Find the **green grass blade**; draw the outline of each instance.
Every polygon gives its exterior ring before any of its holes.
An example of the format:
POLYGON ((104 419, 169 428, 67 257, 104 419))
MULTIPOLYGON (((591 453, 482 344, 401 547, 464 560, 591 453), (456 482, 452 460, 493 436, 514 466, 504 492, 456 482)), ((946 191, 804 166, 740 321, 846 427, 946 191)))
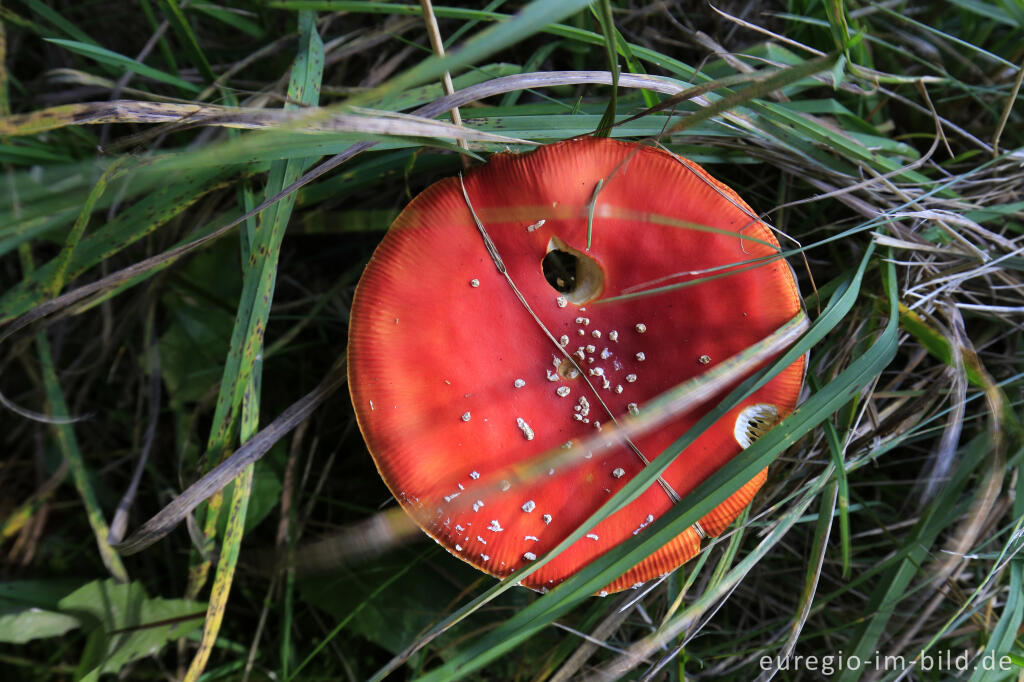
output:
POLYGON ((591 6, 591 12, 598 21, 602 29, 609 66, 609 70, 612 75, 612 91, 605 112, 601 119, 595 132, 596 137, 607 137, 616 118, 616 112, 618 101, 618 89, 619 71, 617 38, 618 32, 615 27, 610 0, 600 0, 598 10, 591 6))
POLYGON ((218 562, 214 583, 212 587, 200 645, 185 675, 185 682, 196 682, 204 670, 215 643, 224 615, 226 604, 234 577, 234 569, 237 564, 244 527, 244 521, 252 489, 254 465, 249 465, 235 480, 230 508, 229 518, 218 562))
POLYGON ((793 67, 782 69, 762 80, 746 86, 721 98, 708 107, 703 108, 672 128, 671 133, 679 132, 737 106, 766 95, 798 81, 824 71, 830 70, 838 57, 837 55, 831 55, 813 59, 793 67))
POLYGON ((186 92, 193 94, 200 92, 201 88, 176 76, 171 75, 108 49, 82 42, 62 39, 47 39, 47 41, 106 65, 119 69, 124 69, 150 79, 177 87, 186 92))
POLYGON ((55 260, 52 277, 44 288, 43 295, 47 298, 51 298, 59 294, 64 285, 68 267, 72 257, 81 239, 96 202, 106 189, 111 179, 116 176, 119 169, 127 161, 127 157, 121 157, 108 167, 97 181, 82 207, 78 217, 61 250, 55 260))
POLYGON ((177 2, 173 0, 162 0, 161 5, 164 15, 183 46, 193 64, 206 81, 210 83, 216 80, 216 75, 213 71, 183 11, 177 2))
POLYGON ((111 575, 117 582, 128 582, 128 574, 120 558, 108 542, 109 528, 89 476, 89 470, 84 462, 72 424, 68 420, 70 416, 54 364, 48 338, 44 332, 36 335, 36 343, 50 414, 55 421, 52 425, 53 436, 70 470, 71 476, 85 509, 101 559, 111 575))
MULTIPOLYGON (((207 446, 209 468, 219 462, 228 449, 239 409, 244 405, 245 393, 262 354, 264 336, 275 284, 281 244, 295 199, 293 194, 270 206, 261 214, 254 234, 242 232, 242 239, 252 241, 242 249, 250 255, 244 266, 243 290, 236 315, 236 319, 207 446)), ((292 67, 288 91, 290 106, 317 105, 324 65, 323 44, 316 31, 315 14, 304 10, 300 15, 300 48, 292 67)), ((265 194, 267 198, 273 197, 297 178, 316 158, 272 162, 265 194)), ((210 498, 204 525, 204 535, 209 542, 215 536, 222 497, 219 491, 210 498)), ((204 584, 209 562, 203 561, 194 570, 188 593, 193 594, 204 584)))
MULTIPOLYGON (((852 558, 852 547, 849 514, 849 486, 844 457, 842 442, 834 423, 830 420, 826 420, 823 424, 827 442, 835 471, 836 481, 836 504, 839 514, 840 541, 842 568, 841 575, 845 578, 849 578, 852 558)), ((808 380, 814 390, 820 390, 819 383, 813 375, 809 375, 808 380)))

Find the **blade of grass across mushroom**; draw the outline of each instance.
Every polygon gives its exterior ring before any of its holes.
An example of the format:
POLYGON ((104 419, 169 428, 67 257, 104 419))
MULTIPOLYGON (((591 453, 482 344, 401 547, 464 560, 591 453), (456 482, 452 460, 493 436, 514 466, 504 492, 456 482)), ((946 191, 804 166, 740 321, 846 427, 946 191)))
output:
MULTIPOLYGON (((533 480, 549 471, 551 467, 575 463, 580 452, 596 453, 629 441, 659 427, 663 422, 688 412, 722 390, 723 386, 731 385, 789 345, 807 324, 802 314, 764 342, 722 362, 712 370, 679 386, 645 405, 639 416, 629 419, 618 431, 610 427, 602 436, 593 436, 573 450, 560 448, 539 455, 526 465, 521 465, 498 474, 510 483, 533 480)), ((407 538, 417 527, 407 522, 406 512, 396 509, 376 515, 362 523, 351 526, 335 537, 327 538, 305 549, 318 556, 329 553, 333 562, 359 561, 366 554, 382 551, 407 538)), ((146 532, 160 528, 167 530, 180 520, 190 508, 185 506, 188 499, 193 506, 203 499, 195 492, 225 484, 229 478, 228 470, 222 466, 202 479, 175 500, 175 514, 173 518, 163 512, 145 525, 146 532)), ((474 489, 484 495, 488 492, 487 485, 479 485, 474 489)), ((145 541, 147 545, 159 538, 151 534, 145 541)), ((138 551, 142 547, 132 545, 131 552, 138 551)), ((241 450, 229 459, 233 460, 242 454, 241 450)))
MULTIPOLYGON (((686 529, 765 467, 783 451, 829 416, 892 361, 897 348, 897 309, 894 287, 890 295, 889 322, 873 346, 824 388, 715 473, 641 533, 627 540, 478 640, 464 652, 419 679, 425 681, 456 679, 475 670, 524 641, 686 529)), ((854 302, 865 267, 874 250, 869 244, 858 272, 845 289, 835 295, 822 315, 804 336, 768 368, 745 381, 621 490, 550 554, 537 560, 547 559, 583 535, 597 519, 622 505, 620 500, 649 486, 674 457, 672 453, 679 453, 705 429, 743 399, 801 356, 844 317, 854 302)), ((530 566, 513 574, 469 605, 473 606, 535 567, 530 566)), ((372 679, 378 680, 396 666, 394 662, 372 679)), ((665 637, 675 636, 670 627, 665 637)), ((889 263, 890 278, 896 276, 889 263)), ((460 616, 468 606, 449 619, 460 616)))
MULTIPOLYGON (((865 271, 874 250, 874 243, 869 243, 858 269, 839 285, 823 312, 802 337, 766 370, 746 380, 665 452, 660 455, 552 551, 511 575, 470 602, 440 623, 423 637, 393 659, 371 679, 380 680, 401 665, 407 658, 458 622, 515 585, 525 576, 535 571, 588 532, 589 528, 608 516, 651 485, 674 458, 668 452, 678 452, 708 426, 745 397, 764 385, 776 374, 802 356, 838 324, 849 312, 857 299, 865 271)), ((618 548, 607 559, 603 557, 581 570, 578 575, 542 597, 535 604, 543 603, 545 612, 551 609, 550 621, 584 598, 591 595, 639 560, 635 557, 629 566, 608 569, 608 565, 622 550, 618 548), (600 585, 596 579, 581 582, 599 566, 603 567, 605 579, 600 585)), ((735 474, 732 479, 736 486, 730 490, 717 490, 716 497, 689 504, 685 501, 699 499, 696 491, 674 507, 670 515, 656 521, 660 528, 665 520, 685 510, 691 524, 763 468, 765 461, 759 468, 749 465, 749 475, 735 474)), ((749 452, 759 453, 773 433, 780 441, 784 432, 775 427, 720 471, 734 471, 749 459, 749 452)), ((511 637, 515 640, 508 648, 488 636, 489 646, 502 647, 498 655, 534 633, 537 628, 532 628, 521 636, 517 634, 521 621, 503 623, 498 629, 503 637, 511 637)), ((677 528, 674 534, 648 546, 648 554, 690 525, 677 528)), ((798 420, 789 423, 807 424, 806 431, 814 426, 806 412, 801 412, 798 420)), ((852 381, 828 385, 836 392, 840 386, 848 390, 852 381)), ((603 435, 593 437, 595 446, 601 442, 603 435)), ((702 492, 712 486, 703 484, 697 489, 702 492)), ((795 412, 786 421, 798 419, 795 412)), ((635 536, 625 544, 636 542, 635 536)))
MULTIPOLYGON (((242 233, 243 251, 249 257, 244 264, 243 288, 206 450, 208 467, 216 466, 226 456, 239 409, 246 404, 244 394, 250 386, 254 387, 263 348, 263 340, 276 280, 278 256, 295 197, 293 192, 267 208, 259 217, 263 227, 250 234, 242 233)), ((289 106, 317 105, 323 71, 323 44, 317 32, 314 12, 302 10, 299 14, 300 37, 299 49, 292 67, 288 91, 289 106)), ((280 160, 272 163, 265 194, 268 199, 280 193, 283 188, 293 183, 317 158, 280 160)), ((213 543, 222 498, 218 491, 209 499, 203 531, 207 543, 213 543)), ((194 598, 204 584, 209 567, 209 561, 201 558, 190 573, 190 583, 185 593, 194 598)), ((218 568, 218 577, 224 570, 229 585, 235 562, 222 563, 218 568)), ((204 630, 204 640, 215 637, 220 626, 218 621, 204 630)), ((196 657, 198 675, 206 663, 201 651, 196 657)), ((232 513, 244 513, 245 503, 232 504, 232 513)), ((224 606, 210 601, 210 614, 224 606)), ((237 547, 232 550, 237 558, 237 547)), ((245 475, 251 478, 251 470, 245 475)))

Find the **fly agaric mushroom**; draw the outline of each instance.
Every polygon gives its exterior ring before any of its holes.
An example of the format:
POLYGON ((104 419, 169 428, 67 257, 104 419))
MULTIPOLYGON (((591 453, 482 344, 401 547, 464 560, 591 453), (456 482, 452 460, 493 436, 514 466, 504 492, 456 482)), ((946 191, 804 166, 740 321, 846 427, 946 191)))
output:
MULTIPOLYGON (((349 383, 358 423, 383 480, 424 531, 457 557, 496 577, 503 577, 552 549, 701 416, 690 411, 621 447, 549 471, 515 486, 493 479, 508 467, 592 434, 603 425, 643 409, 644 402, 762 340, 802 309, 796 282, 771 232, 733 191, 715 180, 696 164, 655 149, 607 139, 587 138, 552 144, 524 154, 502 153, 464 177, 444 179, 425 190, 400 214, 374 254, 356 290, 350 322, 349 383), (695 283, 625 300, 617 297, 652 283, 695 283), (488 245, 474 220, 473 211, 487 232, 488 245), (500 259, 509 279, 495 265, 500 259)), ((803 381, 804 359, 794 363, 708 429, 642 494, 522 582, 533 589, 551 588, 623 540, 639 532, 794 408, 803 381)), ((699 551, 701 537, 719 535, 752 499, 766 477, 763 471, 688 530, 607 586, 608 592, 624 589, 675 569, 699 551)))

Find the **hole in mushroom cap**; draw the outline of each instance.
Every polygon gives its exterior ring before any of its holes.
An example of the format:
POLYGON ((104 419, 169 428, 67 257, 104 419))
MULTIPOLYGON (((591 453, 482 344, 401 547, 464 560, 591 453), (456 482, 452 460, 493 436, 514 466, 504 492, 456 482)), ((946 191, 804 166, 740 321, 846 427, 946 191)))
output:
POLYGON ((555 290, 562 294, 571 302, 579 306, 597 298, 603 290, 604 274, 597 262, 590 256, 570 246, 556 236, 549 240, 547 252, 541 263, 543 273, 546 280, 555 290))
POLYGON ((748 448, 751 444, 770 430, 779 420, 779 413, 777 407, 771 404, 764 403, 749 406, 743 410, 737 418, 734 428, 734 437, 744 450, 748 448))

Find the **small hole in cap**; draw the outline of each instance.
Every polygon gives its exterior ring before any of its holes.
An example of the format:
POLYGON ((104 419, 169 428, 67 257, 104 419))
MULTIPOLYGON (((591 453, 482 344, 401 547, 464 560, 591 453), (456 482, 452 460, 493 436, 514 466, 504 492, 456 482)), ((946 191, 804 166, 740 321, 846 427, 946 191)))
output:
POLYGON ((541 263, 542 272, 549 285, 573 303, 579 305, 584 304, 599 297, 603 289, 604 274, 599 264, 590 256, 570 246, 556 236, 549 240, 547 252, 541 263))

